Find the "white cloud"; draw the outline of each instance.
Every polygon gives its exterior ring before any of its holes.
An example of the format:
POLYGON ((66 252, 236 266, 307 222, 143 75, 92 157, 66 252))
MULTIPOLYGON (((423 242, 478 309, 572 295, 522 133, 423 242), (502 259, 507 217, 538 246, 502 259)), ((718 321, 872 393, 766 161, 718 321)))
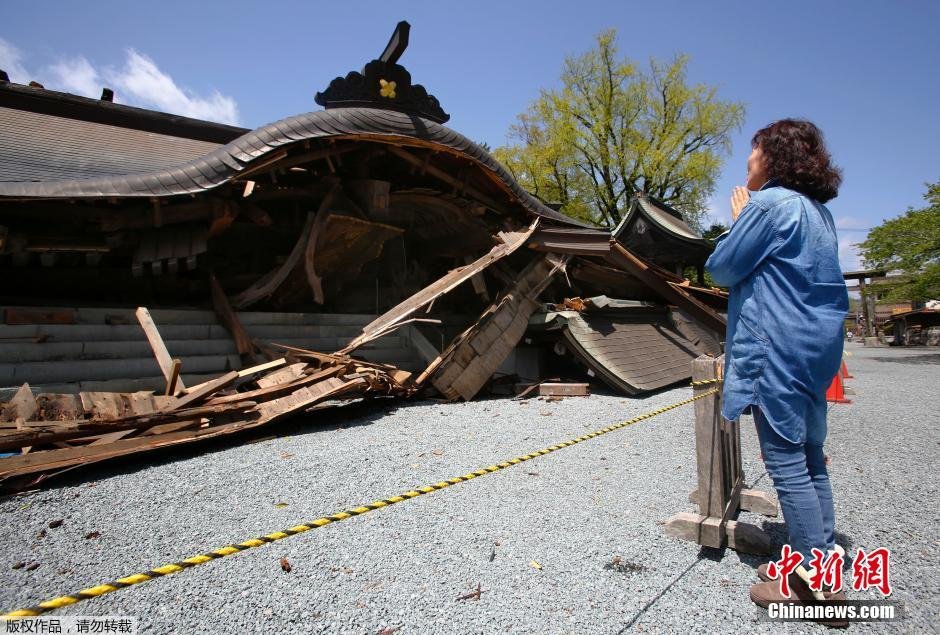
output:
POLYGON ((11 43, 0 37, 0 68, 7 72, 11 81, 19 83, 27 83, 32 79, 27 71, 21 62, 22 58, 22 53, 11 43))
POLYGON ((840 263, 843 271, 856 271, 862 269, 860 253, 856 243, 858 241, 853 238, 840 238, 838 242, 840 263))
POLYGON ((853 217, 844 216, 835 220, 835 225, 837 229, 844 230, 868 230, 868 223, 861 219, 853 217))
POLYGON ((730 204, 727 199, 722 200, 715 197, 711 197, 708 202, 706 213, 701 224, 706 228, 714 224, 722 224, 729 227, 730 221, 730 204))
POLYGON ((207 97, 201 97, 178 86, 171 76, 165 73, 148 57, 130 48, 127 52, 127 57, 124 67, 116 70, 110 68, 104 76, 111 83, 117 94, 126 95, 139 104, 148 106, 176 114, 233 124, 237 124, 239 119, 237 105, 234 99, 214 91, 207 97))
POLYGON ((103 84, 98 72, 85 57, 79 57, 72 59, 62 59, 48 67, 45 71, 48 75, 47 81, 50 87, 89 97, 98 98, 101 94, 103 84))
POLYGON ((177 84, 172 77, 160 69, 152 59, 132 49, 127 50, 124 66, 97 68, 84 57, 62 58, 33 76, 22 63, 23 53, 6 40, 0 38, 0 68, 6 70, 12 81, 23 84, 35 79, 49 89, 63 91, 94 98, 100 97, 102 88, 106 85, 114 90, 116 102, 149 108, 185 116, 232 124, 239 124, 238 108, 234 99, 214 90, 207 96, 202 96, 177 84))

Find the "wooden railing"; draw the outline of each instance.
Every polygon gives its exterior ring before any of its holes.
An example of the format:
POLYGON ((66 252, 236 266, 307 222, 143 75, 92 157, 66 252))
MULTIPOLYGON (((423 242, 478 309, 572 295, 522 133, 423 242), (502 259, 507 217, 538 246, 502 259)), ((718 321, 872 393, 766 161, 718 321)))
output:
POLYGON ((771 543, 766 533, 757 526, 736 520, 739 510, 745 510, 773 517, 777 516, 777 504, 774 497, 764 492, 746 488, 741 459, 740 422, 725 420, 721 413, 721 393, 724 356, 716 358, 704 354, 693 361, 693 389, 696 396, 717 388, 716 393, 695 401, 695 432, 698 488, 689 495, 690 502, 698 503, 700 513, 684 512, 676 514, 666 522, 666 534, 718 549, 726 546, 739 551, 761 555, 770 553, 771 543))

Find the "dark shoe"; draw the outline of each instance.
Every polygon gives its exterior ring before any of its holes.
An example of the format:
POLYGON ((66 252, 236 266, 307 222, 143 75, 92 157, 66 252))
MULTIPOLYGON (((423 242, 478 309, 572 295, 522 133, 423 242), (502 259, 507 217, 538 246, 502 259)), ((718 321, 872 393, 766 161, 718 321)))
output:
POLYGON ((758 566, 757 570, 757 574, 759 579, 764 582, 769 582, 773 579, 769 576, 768 571, 769 563, 765 563, 758 566))
MULTIPOLYGON (((768 563, 760 565, 757 569, 757 574, 760 580, 764 582, 773 582, 779 586, 779 581, 770 578, 768 571, 768 563)), ((798 580, 801 584, 803 581, 795 572, 790 574, 790 581, 791 593, 794 585, 798 580)), ((828 600, 833 594, 829 591, 822 591, 828 600)))

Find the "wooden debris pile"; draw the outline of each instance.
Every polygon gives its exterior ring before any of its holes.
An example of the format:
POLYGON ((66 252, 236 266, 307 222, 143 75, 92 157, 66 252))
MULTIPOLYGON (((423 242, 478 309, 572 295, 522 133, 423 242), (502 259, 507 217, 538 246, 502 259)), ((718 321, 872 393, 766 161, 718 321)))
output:
POLYGON ((25 486, 72 467, 128 454, 209 438, 269 424, 282 418, 345 400, 374 396, 410 396, 416 389, 410 373, 388 365, 367 362, 344 355, 289 349, 285 357, 239 371, 231 371, 215 379, 178 391, 168 386, 170 394, 160 396, 148 391, 131 393, 83 392, 76 394, 33 394, 27 383, 0 410, 0 453, 14 454, 0 460, 0 483, 19 477, 35 475, 25 486))

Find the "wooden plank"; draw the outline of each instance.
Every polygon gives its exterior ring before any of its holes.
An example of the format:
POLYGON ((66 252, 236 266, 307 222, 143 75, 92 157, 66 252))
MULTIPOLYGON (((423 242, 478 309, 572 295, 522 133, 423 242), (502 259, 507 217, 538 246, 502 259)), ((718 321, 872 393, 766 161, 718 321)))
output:
POLYGON ((340 190, 340 186, 337 181, 331 187, 322 200, 316 213, 316 218, 309 231, 304 251, 304 271, 313 294, 314 302, 321 305, 324 303, 324 296, 321 276, 317 273, 315 261, 319 238, 327 222, 329 209, 340 190))
POLYGON ((758 555, 769 555, 771 551, 771 542, 769 536, 761 529, 751 524, 739 521, 729 520, 724 524, 721 540, 717 542, 713 539, 717 534, 714 530, 716 519, 689 512, 681 512, 668 519, 665 524, 665 534, 712 548, 721 548, 726 545, 736 551, 758 555))
POLYGON ((309 365, 304 362, 298 362, 275 371, 258 379, 256 382, 260 388, 268 388, 280 384, 289 383, 303 376, 303 372, 309 365))
POLYGON ((136 430, 132 428, 133 429, 122 430, 108 433, 100 436, 95 440, 89 443, 88 445, 95 446, 114 442, 132 433, 136 430))
POLYGON ((428 375, 438 391, 452 398, 457 395, 466 400, 472 399, 485 384, 523 336, 528 326, 530 316, 539 306, 536 299, 554 275, 565 266, 568 257, 547 254, 531 262, 519 275, 512 286, 507 287, 476 323, 465 333, 466 337, 456 345, 449 358, 442 353, 443 361, 434 368, 430 367, 419 378, 419 382, 428 375), (510 313, 512 318, 507 328, 499 328, 496 324, 497 316, 504 311, 510 313), (465 359, 469 361, 464 365, 457 362, 465 359))
POLYGON ((254 345, 252 340, 232 308, 225 293, 215 275, 210 272, 209 277, 211 296, 214 310, 223 326, 229 331, 236 345, 236 349, 244 362, 251 363, 255 362, 254 345))
POLYGON ((286 364, 286 360, 284 358, 280 358, 238 371, 239 378, 243 378, 262 372, 279 368, 286 364))
POLYGON ((366 386, 366 379, 356 378, 349 381, 344 381, 338 378, 332 377, 315 384, 303 387, 283 397, 259 404, 258 408, 263 422, 267 422, 284 417, 304 409, 328 397, 349 392, 366 386))
POLYGON ((538 394, 541 396, 586 396, 590 394, 589 383, 556 383, 546 382, 538 385, 538 394))
POLYGON ((57 394, 41 393, 36 398, 38 409, 38 417, 43 420, 48 421, 64 421, 80 419, 84 417, 84 410, 78 395, 70 394, 57 394))
POLYGON ((184 408, 234 383, 238 376, 238 371, 231 371, 221 376, 188 389, 184 394, 176 398, 178 399, 164 409, 164 412, 184 408))
POLYGON ((36 452, 26 456, 10 457, 0 462, 0 480, 31 473, 46 472, 71 466, 90 463, 115 457, 193 441, 202 438, 209 438, 231 433, 258 425, 257 420, 244 420, 210 427, 164 434, 150 437, 123 439, 94 448, 85 446, 36 452))
POLYGON ((140 433, 140 437, 161 435, 200 426, 207 420, 202 418, 157 425, 147 429, 140 433))
POLYGON ((771 517, 777 517, 778 513, 778 507, 776 498, 767 492, 751 489, 742 489, 740 493, 740 509, 771 517))
POLYGON ((772 547, 770 536, 760 528, 749 523, 729 519, 726 524, 726 539, 728 547, 740 552, 763 556, 771 555, 772 547))
MULTIPOLYGON (((471 283, 476 294, 480 296, 485 302, 489 302, 491 299, 486 284, 484 276, 480 273, 471 277, 471 283)), ((464 262, 466 264, 472 264, 472 256, 466 256, 464 262)))
POLYGON ((172 423, 227 413, 238 413, 246 419, 257 418, 246 412, 257 404, 253 401, 247 400, 235 403, 191 408, 170 412, 161 412, 140 416, 132 416, 110 421, 81 419, 57 422, 26 422, 21 430, 0 434, 0 449, 17 448, 27 444, 36 445, 103 434, 125 429, 140 428, 148 428, 166 423, 172 423))
POLYGON ((146 391, 140 391, 128 394, 129 405, 131 413, 135 415, 143 415, 153 413, 158 409, 152 392, 146 391))
MULTIPOLYGON (((136 314, 138 320, 145 334, 168 385, 170 384, 173 371, 173 361, 153 320, 147 307, 138 307, 136 314)), ((177 392, 186 388, 180 378, 176 383, 176 388, 177 392)))
MULTIPOLYGON (((44 451, 23 456, 10 457, 0 462, 0 480, 40 472, 46 473, 78 465, 91 463, 133 453, 137 453, 208 438, 220 436, 263 425, 271 420, 256 416, 252 418, 246 417, 234 422, 221 423, 212 426, 157 435, 150 437, 123 439, 96 447, 85 446, 44 451)), ((350 382, 342 382, 334 388, 312 398, 313 403, 341 395, 362 385, 363 379, 350 382)), ((195 417, 200 409, 192 409, 188 412, 195 417)), ((245 403, 253 405, 253 401, 245 403)))
POLYGON ((720 548, 724 546, 724 535, 719 531, 716 525, 719 519, 689 512, 680 512, 667 520, 665 524, 665 533, 671 536, 696 543, 707 547, 720 548))
POLYGON ((206 402, 206 405, 216 405, 235 402, 247 399, 260 402, 266 401, 270 398, 299 388, 306 385, 318 382, 327 378, 337 376, 348 368, 344 364, 320 370, 312 375, 305 376, 293 382, 287 383, 281 383, 265 388, 212 398, 206 402))

